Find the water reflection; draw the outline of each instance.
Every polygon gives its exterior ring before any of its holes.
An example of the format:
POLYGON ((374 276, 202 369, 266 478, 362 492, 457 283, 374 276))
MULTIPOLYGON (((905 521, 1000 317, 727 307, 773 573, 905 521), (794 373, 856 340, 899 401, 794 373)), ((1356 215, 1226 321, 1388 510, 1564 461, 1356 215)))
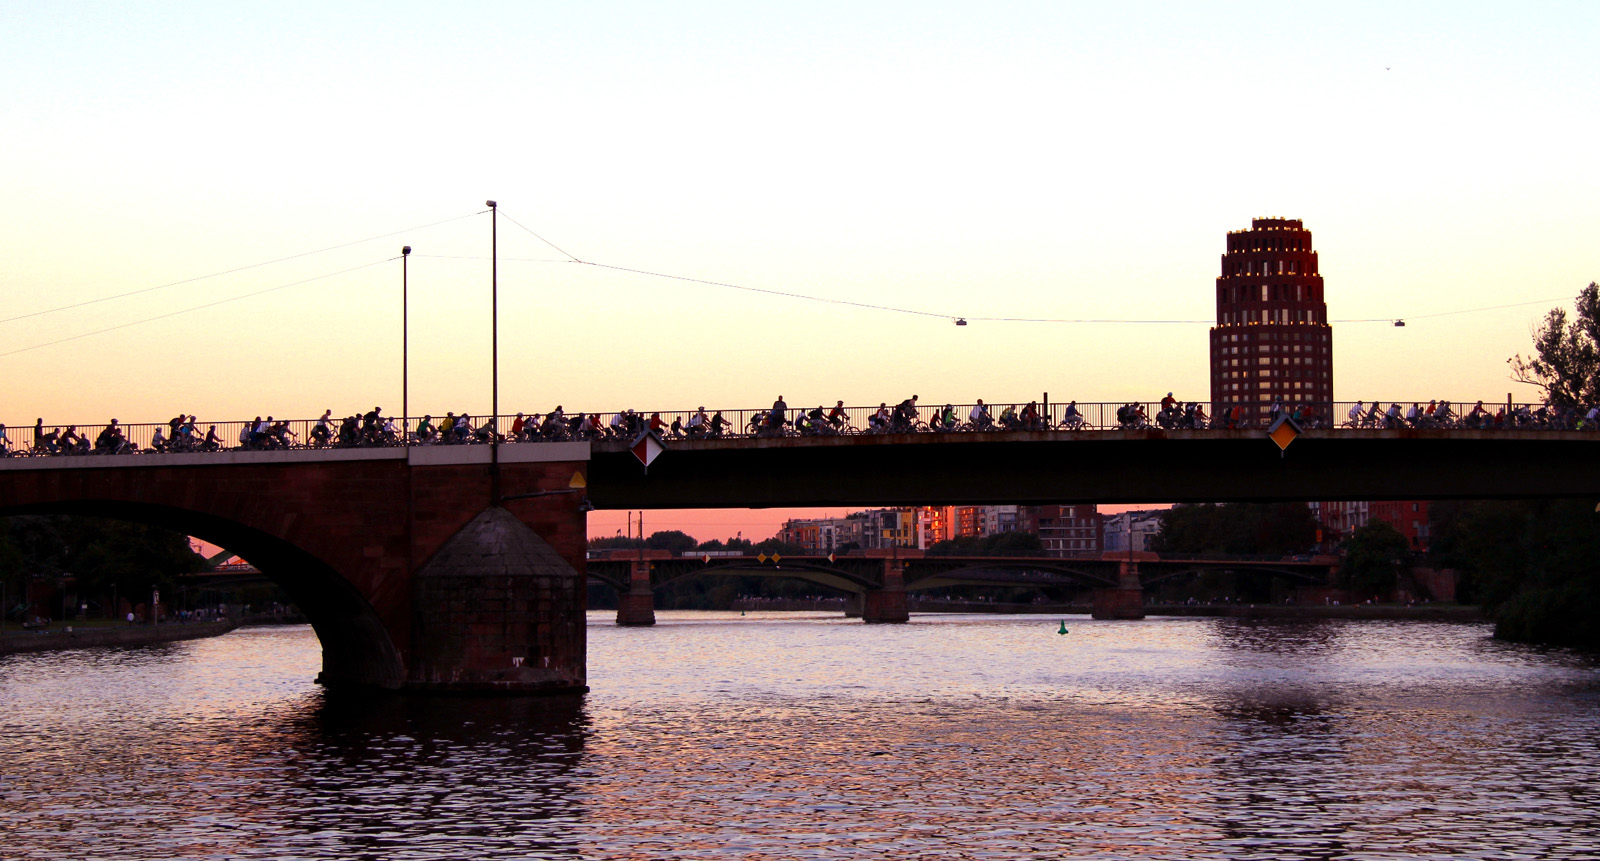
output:
POLYGON ((461 857, 461 847, 470 845, 475 857, 575 857, 578 851, 569 825, 583 816, 582 804, 569 785, 583 751, 588 727, 581 697, 507 699, 330 695, 284 724, 284 746, 301 760, 286 785, 272 794, 293 796, 299 802, 278 816, 274 824, 284 839, 274 842, 284 850, 312 855, 335 848, 342 854, 387 856, 400 848, 417 857, 461 857))
POLYGON ((1353 632, 1348 621, 1317 619, 1297 620, 1290 626, 1279 620, 1236 618, 1216 618, 1205 621, 1208 634, 1206 642, 1220 653, 1239 652, 1305 658, 1313 656, 1332 658, 1337 656, 1343 647, 1345 635, 1353 632))
POLYGON ((159 649, 63 653, 0 659, 0 855, 45 858, 703 858, 1056 857, 1249 858, 1590 856, 1600 814, 1586 792, 1600 776, 1600 693, 1592 660, 1490 643, 1482 626, 1180 619, 1125 623, 1072 620, 1070 636, 1057 635, 1058 618, 917 617, 910 626, 870 627, 825 616, 666 614, 656 630, 617 629, 602 615, 590 629, 592 695, 566 700, 329 696, 311 684, 320 657, 310 630, 254 630, 159 649))

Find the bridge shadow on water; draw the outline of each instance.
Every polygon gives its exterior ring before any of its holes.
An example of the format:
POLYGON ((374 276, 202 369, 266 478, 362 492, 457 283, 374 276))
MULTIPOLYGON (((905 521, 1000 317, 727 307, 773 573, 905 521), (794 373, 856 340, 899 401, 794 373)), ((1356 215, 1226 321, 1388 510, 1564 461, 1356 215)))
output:
POLYGON ((489 738, 505 738, 536 742, 541 751, 557 749, 575 753, 582 750, 589 723, 582 693, 519 697, 483 695, 454 695, 420 696, 398 692, 323 688, 292 721, 291 728, 311 738, 329 739, 407 737, 445 742, 464 742, 489 738))
MULTIPOLYGON (((586 816, 583 796, 571 790, 593 729, 581 694, 536 697, 418 696, 401 693, 322 689, 282 705, 261 729, 287 767, 279 769, 269 791, 275 798, 272 842, 281 850, 305 849, 322 858, 335 846, 343 857, 385 857, 402 843, 413 857, 457 857, 465 845, 484 858, 532 852, 532 857, 582 857, 571 824, 586 816)), ((264 752, 257 740, 250 757, 258 766, 264 752)))

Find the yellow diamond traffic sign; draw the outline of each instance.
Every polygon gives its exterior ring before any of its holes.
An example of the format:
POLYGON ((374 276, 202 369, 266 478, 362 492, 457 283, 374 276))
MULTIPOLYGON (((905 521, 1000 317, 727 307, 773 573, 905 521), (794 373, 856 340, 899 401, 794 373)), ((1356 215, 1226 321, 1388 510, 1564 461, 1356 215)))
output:
POLYGON ((1268 432, 1269 438, 1278 445, 1281 451, 1286 450, 1289 445, 1300 435, 1301 431, 1295 422, 1287 416, 1283 416, 1275 422, 1268 432))

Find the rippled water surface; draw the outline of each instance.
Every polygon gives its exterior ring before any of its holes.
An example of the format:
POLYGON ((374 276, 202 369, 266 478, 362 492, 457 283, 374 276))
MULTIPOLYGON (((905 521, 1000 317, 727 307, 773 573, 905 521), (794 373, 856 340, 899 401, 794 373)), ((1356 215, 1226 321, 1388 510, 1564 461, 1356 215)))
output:
POLYGON ((61 652, 0 657, 0 858, 266 858, 483 859, 516 858, 1593 858, 1600 854, 1600 676, 1592 659, 1494 642, 1482 625, 1158 619, 1135 622, 1067 621, 1072 633, 1058 636, 1058 618, 918 616, 907 626, 867 626, 822 615, 662 613, 655 629, 618 629, 596 612, 589 627, 591 695, 566 701, 330 697, 311 682, 322 660, 310 629, 245 629, 221 638, 140 649, 61 652))

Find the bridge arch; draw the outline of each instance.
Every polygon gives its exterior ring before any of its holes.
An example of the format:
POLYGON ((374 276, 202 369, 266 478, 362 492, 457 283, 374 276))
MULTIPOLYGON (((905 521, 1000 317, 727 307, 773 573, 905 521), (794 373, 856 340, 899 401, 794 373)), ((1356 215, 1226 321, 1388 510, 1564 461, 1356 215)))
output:
POLYGON ((1239 564, 1227 565, 1211 564, 1176 567, 1171 570, 1143 577, 1142 582, 1146 585, 1151 585, 1180 577, 1211 572, 1225 571, 1248 574, 1275 576, 1310 584, 1317 585, 1326 583, 1326 569, 1312 569, 1264 564, 1239 564))
POLYGON ((169 505, 110 499, 86 498, 0 506, 0 516, 29 515, 76 515, 124 521, 170 529, 218 545, 250 561, 267 578, 282 588, 304 613, 322 645, 324 668, 318 680, 331 685, 356 685, 398 689, 405 680, 404 664, 398 649, 377 611, 358 589, 325 560, 285 539, 241 522, 213 514, 169 505))
POLYGON ((653 585, 657 586, 692 577, 715 576, 756 576, 774 579, 794 579, 823 586, 847 593, 860 593, 880 585, 877 580, 848 569, 808 562, 788 563, 777 565, 751 565, 746 561, 721 564, 712 564, 701 567, 683 567, 670 570, 658 579, 653 579, 653 585))
MULTIPOLYGON (((908 590, 938 588, 956 583, 963 585, 1028 586, 1049 586, 1068 585, 1104 587, 1117 585, 1116 569, 1114 564, 1105 572, 1067 564, 1029 560, 1025 562, 1008 560, 1004 557, 991 557, 980 563, 965 564, 958 567, 923 573, 914 566, 908 572, 905 585, 908 590), (1046 572, 1056 576, 1049 578, 1029 578, 1020 576, 1015 579, 975 576, 995 571, 1046 572)), ((939 557, 924 557, 924 560, 935 560, 939 557)))

